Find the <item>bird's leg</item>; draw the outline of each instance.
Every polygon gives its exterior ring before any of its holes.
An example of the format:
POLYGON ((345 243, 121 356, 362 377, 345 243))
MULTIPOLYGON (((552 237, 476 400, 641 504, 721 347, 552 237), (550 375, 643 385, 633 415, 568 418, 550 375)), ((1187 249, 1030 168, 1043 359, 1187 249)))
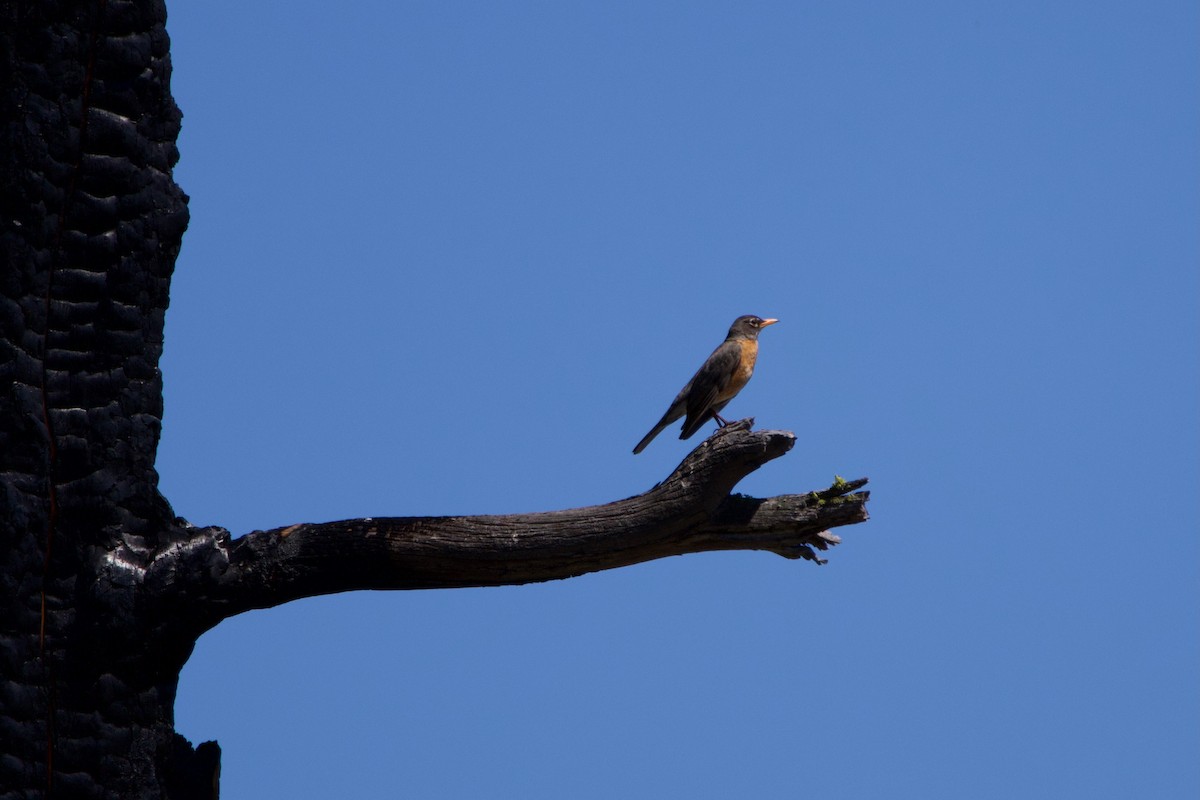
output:
POLYGON ((712 416, 717 422, 720 428, 722 428, 729 424, 726 420, 719 415, 714 412, 712 416))

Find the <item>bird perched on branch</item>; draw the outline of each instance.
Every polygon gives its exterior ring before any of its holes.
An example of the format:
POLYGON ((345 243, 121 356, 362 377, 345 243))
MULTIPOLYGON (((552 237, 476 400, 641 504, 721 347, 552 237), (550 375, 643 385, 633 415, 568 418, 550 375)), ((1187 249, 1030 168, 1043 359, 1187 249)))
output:
POLYGON ((758 336, 762 328, 776 323, 778 319, 765 319, 752 315, 744 315, 734 321, 723 343, 717 347, 687 384, 683 387, 661 419, 634 448, 633 454, 639 453, 666 427, 686 414, 679 439, 688 439, 709 419, 715 419, 722 428, 728 423, 718 414, 747 383, 753 373, 758 349, 758 336))

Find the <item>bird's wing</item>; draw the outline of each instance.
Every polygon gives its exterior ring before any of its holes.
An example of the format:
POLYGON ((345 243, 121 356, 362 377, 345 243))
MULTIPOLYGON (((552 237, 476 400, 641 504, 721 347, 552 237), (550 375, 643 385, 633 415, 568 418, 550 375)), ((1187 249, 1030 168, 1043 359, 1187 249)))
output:
POLYGON ((740 350, 736 342, 725 342, 714 351, 689 383, 690 389, 687 393, 686 400, 687 418, 681 432, 681 438, 689 438, 708 420, 718 397, 727 388, 740 360, 740 350))

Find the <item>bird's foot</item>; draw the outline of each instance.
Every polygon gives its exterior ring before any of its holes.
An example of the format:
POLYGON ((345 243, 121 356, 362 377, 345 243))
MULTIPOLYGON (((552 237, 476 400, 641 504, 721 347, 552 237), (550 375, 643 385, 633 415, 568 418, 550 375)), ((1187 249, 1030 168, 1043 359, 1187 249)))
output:
POLYGON ((722 420, 725 424, 719 428, 713 433, 727 433, 744 430, 748 431, 753 428, 754 418, 744 418, 746 419, 736 420, 731 422, 722 420))

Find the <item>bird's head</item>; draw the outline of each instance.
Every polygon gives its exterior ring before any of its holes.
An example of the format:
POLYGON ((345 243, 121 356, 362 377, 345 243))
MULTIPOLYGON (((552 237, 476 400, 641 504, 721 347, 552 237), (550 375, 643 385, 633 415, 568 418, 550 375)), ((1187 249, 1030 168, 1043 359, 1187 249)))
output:
POLYGON ((728 338, 741 338, 756 339, 762 329, 779 321, 772 318, 764 319, 754 315, 743 315, 735 320, 728 333, 728 338))

